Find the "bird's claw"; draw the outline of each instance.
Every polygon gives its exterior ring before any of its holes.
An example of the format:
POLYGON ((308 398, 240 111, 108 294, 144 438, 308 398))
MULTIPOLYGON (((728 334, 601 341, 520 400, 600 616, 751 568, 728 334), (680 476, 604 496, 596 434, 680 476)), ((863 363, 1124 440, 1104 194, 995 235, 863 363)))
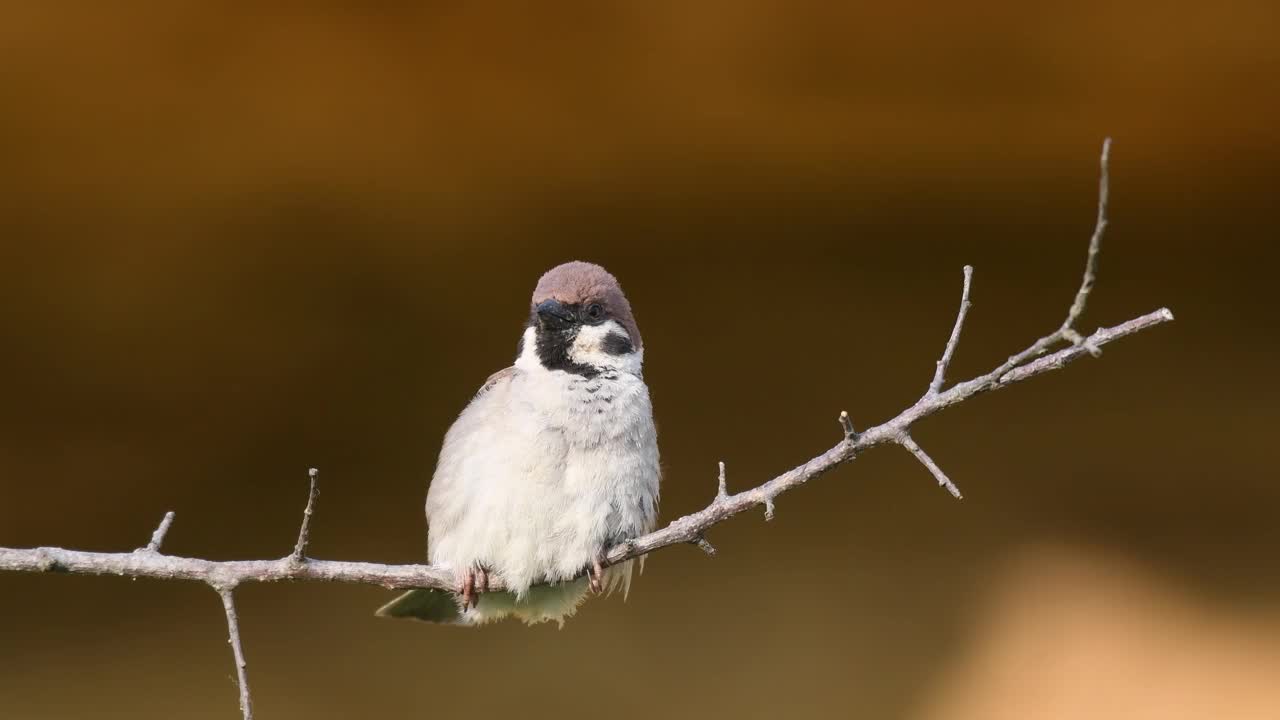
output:
POLYGON ((591 591, 597 594, 604 592, 604 565, 600 556, 597 556, 593 559, 591 568, 589 572, 589 582, 591 591))
POLYGON ((461 599, 462 610, 477 607, 480 594, 489 591, 489 578, 487 569, 482 566, 477 566, 468 569, 464 573, 458 589, 458 594, 461 599))

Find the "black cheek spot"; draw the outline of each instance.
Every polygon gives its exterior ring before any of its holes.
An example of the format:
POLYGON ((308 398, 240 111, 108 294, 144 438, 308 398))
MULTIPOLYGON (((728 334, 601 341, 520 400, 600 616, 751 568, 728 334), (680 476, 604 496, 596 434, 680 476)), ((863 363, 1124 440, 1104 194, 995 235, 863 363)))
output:
POLYGON ((630 354, 634 349, 629 338, 622 334, 614 332, 610 332, 605 337, 602 343, 602 348, 605 353, 616 356, 630 354))

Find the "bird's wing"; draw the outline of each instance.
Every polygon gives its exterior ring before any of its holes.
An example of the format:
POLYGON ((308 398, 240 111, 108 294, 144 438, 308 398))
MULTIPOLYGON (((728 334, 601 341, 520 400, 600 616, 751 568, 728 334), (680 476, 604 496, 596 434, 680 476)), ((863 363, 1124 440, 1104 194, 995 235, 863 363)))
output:
POLYGON ((521 465, 522 454, 535 446, 527 436, 537 428, 513 415, 511 401, 514 382, 522 373, 510 366, 490 376, 446 432, 426 500, 429 554, 433 561, 443 561, 458 567, 465 567, 471 559, 465 556, 482 542, 476 536, 482 536, 492 524, 482 509, 508 494, 508 484, 519 481, 519 475, 513 471, 521 465))
POLYGON ((473 401, 491 390, 498 385, 509 382, 519 371, 513 365, 504 369, 494 373, 489 376, 473 398, 473 401))

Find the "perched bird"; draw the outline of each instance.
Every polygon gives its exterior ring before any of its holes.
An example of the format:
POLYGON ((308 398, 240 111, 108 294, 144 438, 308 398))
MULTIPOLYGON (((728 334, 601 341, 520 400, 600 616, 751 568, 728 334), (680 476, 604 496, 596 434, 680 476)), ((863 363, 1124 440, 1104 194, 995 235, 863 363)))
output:
POLYGON ((600 265, 571 261, 549 270, 537 283, 514 365, 491 375, 446 434, 427 496, 428 553, 431 564, 449 568, 457 575, 456 593, 427 589, 408 591, 378 610, 377 615, 472 626, 512 615, 530 624, 551 620, 563 624, 590 591, 630 588, 631 561, 605 568, 601 564, 607 548, 655 528, 659 493, 659 455, 649 393, 642 376, 643 344, 632 310, 617 280, 600 265), (500 578, 507 591, 487 592, 489 578, 500 578))

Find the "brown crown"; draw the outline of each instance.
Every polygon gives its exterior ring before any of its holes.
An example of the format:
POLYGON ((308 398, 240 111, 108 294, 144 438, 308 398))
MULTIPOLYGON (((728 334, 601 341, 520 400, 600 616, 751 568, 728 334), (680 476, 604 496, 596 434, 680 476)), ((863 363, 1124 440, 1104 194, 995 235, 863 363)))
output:
POLYGON ((640 334, 628 301, 615 277, 599 265, 578 261, 574 261, 559 265, 546 272, 539 280, 532 296, 532 307, 550 298, 566 304, 581 305, 599 302, 604 308, 606 313, 626 329, 634 346, 639 349, 642 345, 640 334))

